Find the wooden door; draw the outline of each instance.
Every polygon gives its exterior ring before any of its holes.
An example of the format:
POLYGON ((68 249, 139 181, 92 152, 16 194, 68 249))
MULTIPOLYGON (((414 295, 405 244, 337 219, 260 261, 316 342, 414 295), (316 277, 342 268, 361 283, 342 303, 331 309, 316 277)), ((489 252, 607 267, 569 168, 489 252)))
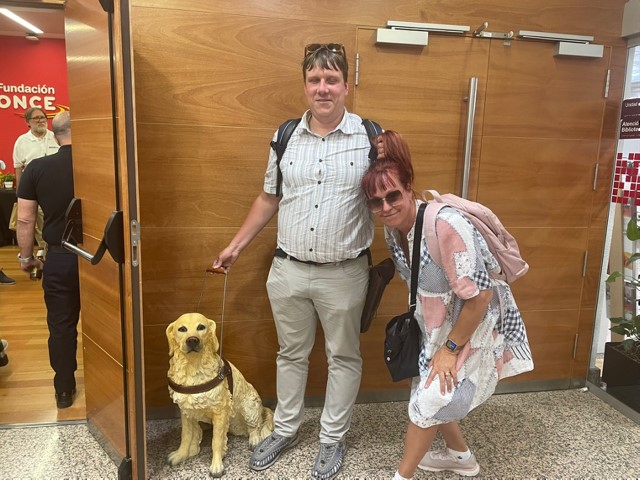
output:
MULTIPOLYGON (((604 105, 603 91, 608 61, 604 59, 582 59, 553 57, 554 43, 513 40, 507 45, 502 40, 432 34, 426 47, 375 45, 375 30, 358 29, 359 81, 355 89, 355 111, 362 116, 374 118, 385 128, 400 131, 410 144, 416 172, 415 186, 418 191, 428 188, 460 194, 464 152, 470 77, 476 77, 478 84, 471 158, 469 197, 491 207, 518 241, 531 269, 528 275, 512 286, 529 332, 536 368, 533 372, 513 378, 515 382, 525 382, 521 389, 552 387, 568 387, 573 372, 583 293, 585 252, 594 238, 590 228, 595 169, 604 105)), ((385 315, 394 315, 406 305, 406 287, 395 280, 379 312, 385 315)), ((385 247, 380 226, 377 232, 374 252, 382 257, 385 247)))
POLYGON ((87 420, 91 431, 118 465, 120 478, 145 478, 145 417, 143 391, 144 377, 142 366, 139 292, 137 288, 139 276, 139 245, 132 245, 131 236, 136 234, 137 205, 136 198, 135 150, 131 126, 133 122, 132 95, 130 76, 130 50, 126 47, 129 38, 126 2, 123 16, 120 11, 121 3, 115 1, 115 13, 104 11, 102 4, 108 9, 114 9, 112 2, 93 0, 68 0, 65 6, 65 22, 73 151, 75 198, 81 199, 83 236, 81 248, 89 254, 95 253, 103 237, 106 223, 114 211, 123 212, 123 261, 116 261, 112 256, 115 241, 100 262, 95 264, 80 259, 81 312, 83 325, 83 346, 87 420))
POLYGON ((592 212, 596 194, 609 188, 608 184, 595 182, 605 104, 605 87, 610 54, 608 47, 602 59, 554 56, 555 42, 518 41, 506 48, 501 41, 491 40, 483 124, 483 133, 475 196, 477 200, 490 206, 515 236, 531 268, 529 274, 512 286, 527 326, 536 368, 523 378, 569 386, 570 381, 586 374, 575 372, 578 347, 588 349, 592 333, 581 328, 595 313, 587 300, 595 298, 594 287, 586 282, 587 270, 598 270, 604 233, 603 226, 596 223, 592 212))
MULTIPOLYGON (((486 84, 489 43, 463 37, 430 36, 428 47, 375 45, 375 29, 359 28, 357 33, 358 81, 352 90, 354 98, 354 111, 361 116, 378 121, 384 129, 399 131, 407 140, 411 148, 415 174, 414 185, 418 193, 423 189, 432 188, 442 192, 459 192, 462 176, 470 78, 477 77, 479 86, 474 137, 474 143, 480 143, 484 90, 486 84)), ((407 309, 408 296, 406 285, 396 276, 387 289, 376 320, 367 334, 361 337, 362 351, 378 351, 384 339, 384 327, 391 317, 407 309)), ((378 391, 407 388, 402 382, 391 385, 379 372, 386 369, 381 354, 366 358, 363 367, 363 391, 378 391)), ((377 223, 372 250, 375 262, 388 256, 382 225, 377 223)), ((473 163, 478 164, 479 150, 473 152, 473 163)))

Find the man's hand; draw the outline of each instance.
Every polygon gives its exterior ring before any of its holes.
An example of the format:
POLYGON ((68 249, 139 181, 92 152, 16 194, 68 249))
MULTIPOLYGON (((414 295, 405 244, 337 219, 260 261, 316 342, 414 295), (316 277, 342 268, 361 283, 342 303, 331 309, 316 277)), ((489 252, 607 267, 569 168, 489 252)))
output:
POLYGON ((379 141, 376 145, 378 154, 377 157, 378 160, 383 159, 385 156, 384 147, 383 142, 379 141))
POLYGON ((229 245, 222 251, 221 251, 213 262, 212 267, 213 269, 217 269, 221 268, 228 272, 239 256, 240 252, 235 246, 229 245))
POLYGON ((43 268, 43 262, 39 260, 35 257, 33 257, 27 262, 20 262, 20 269, 26 273, 30 273, 34 266, 37 266, 38 270, 43 268))

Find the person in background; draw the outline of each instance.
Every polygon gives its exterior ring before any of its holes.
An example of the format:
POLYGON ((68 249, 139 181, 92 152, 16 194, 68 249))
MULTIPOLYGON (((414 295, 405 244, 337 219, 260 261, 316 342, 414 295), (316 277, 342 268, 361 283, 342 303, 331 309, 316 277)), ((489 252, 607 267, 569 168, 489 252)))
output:
POLYGON ((61 146, 57 153, 31 161, 25 170, 18 191, 18 220, 17 237, 20 250, 19 256, 20 268, 28 273, 35 267, 43 269, 42 285, 47 312, 47 322, 50 335, 48 342, 50 363, 55 373, 54 378, 55 396, 57 408, 66 408, 72 405, 76 391, 75 372, 77 368, 76 354, 77 344, 77 327, 80 309, 80 300, 77 256, 60 246, 65 224, 65 212, 74 195, 71 137, 70 112, 64 111, 55 116, 52 125, 56 140, 61 146), (34 234, 38 204, 42 207, 45 217, 43 236, 48 245, 45 264, 33 256, 34 234))
POLYGON ((9 360, 8 356, 6 353, 9 344, 6 339, 0 339, 0 367, 5 366, 8 364, 9 360))
POLYGON ((262 191, 255 200, 243 224, 228 246, 214 260, 213 267, 231 267, 241 253, 278 211, 277 246, 266 283, 280 346, 277 356, 277 401, 274 432, 256 447, 251 457, 250 467, 255 470, 268 469, 282 453, 298 443, 298 431, 304 418, 304 397, 308 374, 309 356, 315 341, 318 319, 324 332, 328 369, 328 376, 320 432, 320 448, 311 471, 312 479, 328 480, 335 477, 342 466, 346 450, 346 437, 361 379, 360 320, 368 286, 368 250, 373 238, 373 219, 366 206, 364 196, 359 187, 361 178, 369 163, 368 155, 371 145, 361 118, 345 110, 345 99, 348 94, 348 64, 344 47, 340 44, 309 44, 305 49, 302 67, 304 90, 309 107, 292 135, 280 164, 282 172, 282 197, 276 195, 277 178, 276 155, 271 151, 262 191))
MULTIPOLYGON (((470 222, 452 207, 445 207, 438 214, 435 228, 443 265, 441 269, 430 257, 424 232, 422 236, 417 301, 415 317, 422 331, 422 345, 419 360, 419 376, 413 379, 408 409, 410 419, 405 440, 403 457, 393 479, 399 480, 411 479, 417 467, 429 471, 449 471, 466 476, 476 476, 480 470, 478 462, 466 443, 458 422, 492 395, 499 379, 519 374, 534 369, 524 324, 508 284, 491 279, 488 272, 498 267, 497 261, 490 252, 484 239, 470 222), (447 446, 443 451, 429 451, 437 432, 441 434, 447 446)), ((365 173, 361 183, 370 209, 384 225, 385 237, 400 276, 409 284, 411 279, 411 256, 417 210, 421 202, 416 200, 413 189, 414 174, 408 145, 396 131, 386 131, 377 138, 379 156, 365 173)), ((434 228, 425 224, 424 229, 434 228)))
MULTIPOLYGON (((33 159, 55 154, 59 147, 54 138, 53 132, 48 130, 47 125, 47 116, 43 109, 36 107, 31 107, 25 113, 24 117, 29 131, 19 136, 14 144, 13 157, 16 179, 16 190, 18 189, 24 169, 33 159)), ((41 209, 38 209, 38 213, 35 234, 36 240, 40 248, 44 249, 46 245, 42 237, 43 219, 43 213, 41 209)))
POLYGON ((15 279, 8 277, 4 272, 1 266, 0 269, 0 285, 15 285, 16 283, 15 279))

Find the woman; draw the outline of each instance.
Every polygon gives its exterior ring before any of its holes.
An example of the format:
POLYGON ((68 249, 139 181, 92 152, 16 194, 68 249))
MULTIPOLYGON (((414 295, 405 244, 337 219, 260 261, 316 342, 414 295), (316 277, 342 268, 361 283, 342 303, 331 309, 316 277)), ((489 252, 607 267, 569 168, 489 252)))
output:
MULTIPOLYGON (((448 470, 464 476, 476 476, 481 468, 466 444, 458 422, 492 395, 499 379, 532 370, 533 364, 523 322, 508 285, 504 282, 490 279, 488 272, 496 267, 497 263, 480 234, 457 210, 446 206, 437 214, 436 232, 442 258, 442 269, 431 260, 423 233, 422 238, 416 317, 423 334, 419 364, 420 376, 413 379, 409 404, 409 424, 405 440, 404 453, 394 479, 411 479, 417 467, 429 471, 448 470), (448 447, 441 451, 429 451, 438 430, 448 447)), ((400 276, 409 284, 411 275, 410 259, 413 246, 415 220, 420 200, 416 201, 413 190, 413 170, 408 145, 397 132, 387 131, 376 138, 380 155, 370 166, 361 183, 369 207, 385 226, 385 237, 400 276)))

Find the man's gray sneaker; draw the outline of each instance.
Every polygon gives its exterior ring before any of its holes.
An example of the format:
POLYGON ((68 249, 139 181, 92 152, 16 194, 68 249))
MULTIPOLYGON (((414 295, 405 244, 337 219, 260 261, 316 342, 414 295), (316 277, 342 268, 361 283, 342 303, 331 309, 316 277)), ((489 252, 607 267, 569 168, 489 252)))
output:
POLYGON ((251 456, 250 463, 250 468, 257 471, 265 470, 275 463, 281 453, 297 444, 299 440, 297 432, 293 437, 286 437, 273 433, 260 442, 255 448, 251 456))
POLYGON ((339 442, 327 444, 321 443, 319 452, 316 458, 311 475, 314 480, 328 480, 332 479, 337 475, 343 464, 344 456, 346 452, 346 443, 344 440, 339 442))

